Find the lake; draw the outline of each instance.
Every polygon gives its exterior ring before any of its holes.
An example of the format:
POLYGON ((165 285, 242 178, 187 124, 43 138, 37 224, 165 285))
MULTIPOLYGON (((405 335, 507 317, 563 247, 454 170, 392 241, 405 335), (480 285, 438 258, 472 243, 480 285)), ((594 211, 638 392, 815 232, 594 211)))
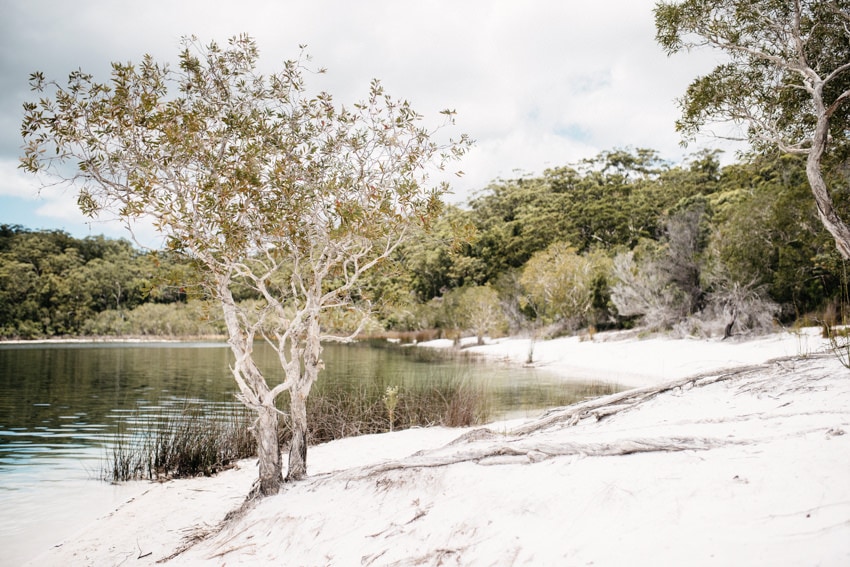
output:
MULTIPOLYGON (((143 481, 114 485, 100 480, 107 453, 119 433, 131 435, 137 427, 147 426, 169 413, 179 413, 189 403, 199 404, 211 412, 239 404, 234 398, 237 389, 228 367, 233 357, 224 343, 94 343, 0 344, 0 550, 0 565, 17 565, 80 529, 145 487, 143 481)), ((323 355, 326 365, 317 385, 323 388, 370 387, 383 389, 387 386, 420 387, 436 380, 465 380, 483 387, 488 394, 492 420, 533 415, 545 408, 616 391, 615 385, 571 382, 539 370, 510 367, 462 356, 446 356, 411 348, 377 348, 363 344, 341 345, 326 345, 323 355)), ((257 357, 271 384, 279 381, 280 369, 275 372, 274 353, 269 347, 257 348, 257 357)))

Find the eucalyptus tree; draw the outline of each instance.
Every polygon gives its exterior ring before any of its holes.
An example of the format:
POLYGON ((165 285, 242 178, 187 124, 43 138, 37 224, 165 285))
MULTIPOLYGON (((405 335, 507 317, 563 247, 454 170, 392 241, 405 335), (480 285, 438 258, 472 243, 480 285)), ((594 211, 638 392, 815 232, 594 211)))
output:
MULTIPOLYGON (((184 38, 177 70, 146 55, 140 64, 113 63, 109 82, 99 82, 83 71, 72 71, 65 86, 34 72, 31 87, 42 95, 38 101, 25 103, 22 130, 25 147, 20 167, 31 172, 46 172, 69 182, 76 189, 81 210, 92 215, 107 211, 129 221, 148 216, 163 235, 169 249, 182 253, 196 263, 199 288, 220 304, 235 362, 230 367, 242 402, 258 414, 254 430, 258 442, 259 478, 254 493, 270 496, 280 489, 283 478, 276 397, 288 391, 292 436, 286 480, 297 480, 306 474, 307 432, 306 399, 322 367, 322 340, 352 340, 357 331, 345 337, 327 336, 320 325, 321 315, 331 309, 368 309, 357 292, 360 276, 387 260, 416 224, 428 223, 439 211, 447 183, 431 181, 432 174, 463 155, 471 142, 464 136, 438 144, 435 133, 407 103, 388 96, 379 81, 372 81, 367 98, 350 106, 338 106, 328 92, 308 92, 306 77, 325 71, 312 69, 305 54, 283 63, 282 71, 264 76, 257 71, 258 47, 249 36, 233 37, 226 46, 200 44, 196 38, 184 38), (255 342, 264 340, 276 350, 283 375, 265 376, 253 358, 255 342), (247 286, 262 300, 246 307, 234 298, 234 290, 247 286)), ((447 124, 453 121, 453 111, 442 111, 447 124)))
POLYGON ((850 152, 850 4, 846 0, 682 0, 657 3, 655 10, 657 41, 671 54, 697 47, 711 47, 721 49, 728 57, 711 72, 693 81, 680 101, 683 114, 676 127, 690 138, 709 123, 729 121, 747 126, 747 137, 756 149, 778 148, 782 152, 806 156, 807 177, 818 208, 819 217, 834 239, 842 257, 850 259, 850 227, 834 203, 835 187, 830 187, 824 176, 824 165, 831 159, 838 162, 846 160, 850 152))

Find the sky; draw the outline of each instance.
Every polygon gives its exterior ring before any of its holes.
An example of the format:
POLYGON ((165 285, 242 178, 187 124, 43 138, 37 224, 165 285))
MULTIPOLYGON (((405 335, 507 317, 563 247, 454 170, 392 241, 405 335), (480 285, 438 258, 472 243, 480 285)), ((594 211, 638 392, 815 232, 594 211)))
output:
MULTIPOLYGON (((465 132, 477 142, 459 166, 465 176, 452 179, 451 203, 462 204, 494 180, 541 174, 547 168, 568 165, 613 149, 650 148, 675 164, 701 147, 722 148, 721 141, 707 137, 683 149, 674 125, 679 112, 675 100, 683 95, 690 82, 719 63, 719 53, 695 52, 668 57, 655 41, 653 0, 417 0, 316 0, 296 2, 289 0, 152 0, 130 2, 122 0, 0 0, 3 16, 0 26, 0 224, 19 224, 31 229, 62 229, 77 237, 100 234, 112 237, 129 237, 124 226, 108 219, 88 219, 77 211, 73 191, 53 186, 17 168, 22 142, 20 131, 23 101, 35 99, 28 86, 28 75, 36 70, 62 82, 72 70, 81 69, 106 81, 112 61, 139 62, 145 53, 160 61, 176 62, 181 36, 196 35, 203 44, 246 33, 258 42, 263 72, 277 71, 282 61, 298 57, 300 44, 306 44, 315 65, 328 69, 314 87, 330 92, 338 103, 351 103, 366 97, 371 79, 379 78, 390 95, 409 100, 415 109, 436 124, 439 111, 449 107, 457 112, 453 136, 465 132)), ((151 242, 150 228, 137 226, 141 241, 151 242)))

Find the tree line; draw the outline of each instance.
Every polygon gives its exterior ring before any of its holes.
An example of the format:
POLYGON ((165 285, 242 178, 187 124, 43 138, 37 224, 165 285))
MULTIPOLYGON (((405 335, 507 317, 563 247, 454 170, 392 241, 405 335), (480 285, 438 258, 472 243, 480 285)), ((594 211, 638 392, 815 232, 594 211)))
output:
MULTIPOLYGON (((733 322, 730 332, 745 332, 808 317, 810 321, 838 316, 846 266, 817 216, 810 194, 803 159, 785 154, 754 157, 721 168, 717 152, 703 152, 678 165, 667 164, 652 149, 612 150, 578 163, 548 170, 541 175, 496 180, 475 195, 465 207, 447 206, 428 229, 399 248, 391 261, 367 277, 358 301, 376 306, 368 332, 437 330, 450 337, 530 332, 563 333, 590 326, 597 329, 643 326, 714 335, 733 322)), ((95 236, 77 239, 62 231, 34 231, 18 226, 0 226, 0 335, 6 339, 86 335, 200 336, 224 333, 220 316, 176 282, 185 282, 193 266, 169 252, 141 252, 127 240, 95 236)), ((343 331, 355 324, 342 312, 330 312, 326 324, 343 331)), ((247 289, 236 298, 242 302, 259 299, 247 289)), ((836 195, 845 204, 846 192, 836 195)))
MULTIPOLYGON (((838 314, 845 265, 828 232, 820 224, 809 190, 803 158, 785 154, 761 155, 721 168, 716 151, 702 153, 677 166, 667 164, 651 149, 609 151, 571 166, 548 170, 541 176, 496 181, 471 200, 468 209, 450 208, 431 233, 404 248, 405 285, 416 298, 410 312, 416 313, 416 303, 432 306, 430 324, 460 332, 494 332, 498 327, 508 332, 539 329, 557 333, 586 327, 621 328, 637 325, 703 335, 761 330, 807 317, 815 320, 828 310, 834 319, 838 314), (452 237, 460 225, 472 235, 460 244, 452 237), (474 310, 495 314, 491 317, 471 317, 474 310), (490 328, 468 328, 485 320, 490 328)), ((833 181, 846 187, 846 173, 833 171, 833 181)), ((836 200, 846 207, 846 193, 837 192, 836 200)), ((407 323, 412 329, 423 323, 414 319, 407 323)))
POLYGON ((187 301, 190 295, 184 286, 171 284, 184 276, 191 266, 164 252, 141 252, 125 239, 111 239, 100 236, 76 238, 61 230, 31 230, 18 225, 0 225, 0 336, 7 339, 28 339, 88 335, 122 335, 195 336, 221 333, 220 326, 209 320, 201 303, 187 301))

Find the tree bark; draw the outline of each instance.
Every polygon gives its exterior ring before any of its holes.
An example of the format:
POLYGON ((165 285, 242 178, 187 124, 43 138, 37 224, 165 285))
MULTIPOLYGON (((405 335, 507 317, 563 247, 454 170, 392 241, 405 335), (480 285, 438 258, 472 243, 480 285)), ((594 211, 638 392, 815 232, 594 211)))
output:
POLYGON ((293 388, 290 392, 290 414, 292 425, 292 438, 289 451, 288 471, 286 478, 286 482, 301 480, 306 476, 307 438, 308 429, 306 407, 306 395, 301 388, 293 388))
POLYGON ((836 243, 838 250, 844 259, 850 259, 850 229, 840 217, 835 210, 834 204, 822 172, 822 159, 827 149, 829 129, 829 117, 821 96, 820 89, 816 89, 813 99, 816 109, 818 118, 811 146, 807 156, 806 169, 807 177, 816 202, 819 216, 823 224, 833 237, 836 243))
MULTIPOLYGON (((835 240, 838 250, 844 259, 850 259, 850 229, 836 213, 832 200, 818 165, 811 167, 807 164, 807 175, 810 183, 811 189, 816 201, 819 216, 823 224, 835 240)), ((810 154, 808 162, 813 162, 810 154)))
POLYGON ((304 325, 304 334, 303 345, 300 351, 297 345, 293 346, 294 359, 303 361, 299 375, 290 390, 290 416, 292 424, 292 438, 289 451, 289 461, 286 482, 304 479, 307 474, 307 467, 306 462, 308 445, 307 441, 308 427, 306 401, 313 385, 324 365, 321 359, 322 346, 320 339, 321 334, 318 319, 318 309, 309 315, 304 325))
POLYGON ((278 437, 278 415, 275 407, 263 406, 258 411, 258 419, 254 430, 254 434, 257 441, 257 447, 259 462, 259 470, 258 491, 261 496, 268 496, 278 494, 283 481, 281 452, 278 437))
POLYGON ((278 413, 264 377, 251 358, 253 343, 251 336, 243 331, 239 321, 238 310, 229 288, 230 276, 226 274, 221 276, 217 289, 229 337, 228 342, 236 360, 231 369, 240 391, 239 398, 246 406, 256 412, 257 416, 253 431, 257 446, 259 478, 251 495, 267 496, 277 494, 283 482, 282 471, 282 460, 278 435, 278 413))
POLYGON ((732 330, 734 325, 736 321, 738 312, 737 307, 733 307, 732 313, 732 317, 729 323, 725 326, 724 335, 722 340, 726 340, 732 336, 732 330))

